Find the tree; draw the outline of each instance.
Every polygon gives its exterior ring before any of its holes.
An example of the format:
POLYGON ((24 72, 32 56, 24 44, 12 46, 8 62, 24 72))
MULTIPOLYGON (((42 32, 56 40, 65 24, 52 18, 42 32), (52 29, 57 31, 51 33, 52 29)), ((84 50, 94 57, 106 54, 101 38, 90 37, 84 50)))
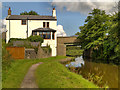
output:
POLYGON ((118 15, 120 12, 119 13, 115 13, 115 14, 111 16, 112 20, 112 24, 110 30, 109 31, 109 35, 108 40, 105 41, 104 44, 105 42, 104 48, 104 52, 106 57, 107 55, 109 59, 110 60, 115 63, 118 64, 120 64, 120 33, 119 29, 120 31, 120 26, 118 25, 120 21, 119 17, 120 18, 119 16, 118 18, 118 15), (105 52, 109 52, 107 53, 105 53, 105 52))
POLYGON ((79 35, 79 32, 78 32, 74 35, 79 35))
POLYGON ((25 12, 20 13, 20 15, 40 15, 36 12, 31 10, 32 11, 28 12, 24 11, 25 12))
POLYGON ((81 42, 87 41, 84 43, 82 44, 84 45, 82 45, 84 49, 88 49, 92 47, 94 48, 98 48, 102 43, 104 38, 106 35, 105 35, 107 32, 108 27, 107 25, 109 22, 109 15, 106 15, 104 10, 96 9, 94 9, 92 13, 88 13, 90 14, 85 21, 87 24, 84 24, 84 26, 81 26, 80 29, 81 30, 80 34, 78 38, 82 40, 81 42))
POLYGON ((108 62, 106 63, 112 62, 116 64, 118 64, 119 61, 117 60, 120 60, 120 31, 119 31, 120 29, 118 25, 119 20, 120 20, 118 16, 119 14, 117 13, 113 15, 107 15, 104 10, 97 9, 93 9, 93 10, 86 19, 85 22, 87 23, 83 25, 85 26, 81 26, 79 27, 81 31, 80 32, 78 38, 79 40, 80 38, 81 45, 84 50, 91 50, 92 52, 92 57, 94 60, 103 59, 108 62))

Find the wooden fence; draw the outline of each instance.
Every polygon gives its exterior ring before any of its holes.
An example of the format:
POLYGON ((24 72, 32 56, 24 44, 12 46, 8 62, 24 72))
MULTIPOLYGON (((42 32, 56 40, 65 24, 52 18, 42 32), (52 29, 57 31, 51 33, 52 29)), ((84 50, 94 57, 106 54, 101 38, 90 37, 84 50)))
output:
POLYGON ((12 58, 17 59, 24 59, 25 57, 25 48, 23 47, 7 47, 6 49, 9 53, 10 55, 11 53, 12 58))

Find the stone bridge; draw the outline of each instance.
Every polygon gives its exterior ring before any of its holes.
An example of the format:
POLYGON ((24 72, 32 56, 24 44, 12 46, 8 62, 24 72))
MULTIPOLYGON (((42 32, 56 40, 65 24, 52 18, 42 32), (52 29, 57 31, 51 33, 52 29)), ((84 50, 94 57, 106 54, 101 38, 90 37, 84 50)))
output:
POLYGON ((57 37, 57 55, 60 56, 66 56, 66 45, 72 44, 76 44, 79 43, 79 39, 78 41, 77 37, 73 36, 71 37, 57 37))

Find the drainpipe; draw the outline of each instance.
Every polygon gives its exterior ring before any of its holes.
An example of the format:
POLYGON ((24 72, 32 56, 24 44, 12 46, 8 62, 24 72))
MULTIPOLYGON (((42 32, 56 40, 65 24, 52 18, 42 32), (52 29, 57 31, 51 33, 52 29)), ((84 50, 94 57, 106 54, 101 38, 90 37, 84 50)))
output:
POLYGON ((28 37, 28 16, 27 18, 27 39, 28 37))
POLYGON ((10 38, 10 19, 9 21, 9 40, 10 38))

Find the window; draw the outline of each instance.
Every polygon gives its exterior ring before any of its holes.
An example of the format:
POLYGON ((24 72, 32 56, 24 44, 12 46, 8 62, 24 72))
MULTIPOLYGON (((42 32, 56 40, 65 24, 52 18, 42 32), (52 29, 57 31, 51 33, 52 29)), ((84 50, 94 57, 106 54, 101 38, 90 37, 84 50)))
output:
POLYGON ((54 35, 55 33, 53 31, 52 35, 52 39, 54 39, 54 35))
POLYGON ((34 35, 37 35, 37 32, 34 32, 34 35))
POLYGON ((43 22, 43 28, 49 28, 49 22, 43 22))
POLYGON ((49 28, 49 22, 47 22, 47 28, 49 28))
POLYGON ((39 32, 39 34, 42 38, 43 36, 43 39, 51 39, 51 35, 50 32, 39 32))
POLYGON ((47 32, 47 39, 51 39, 51 33, 49 32, 47 32))
POLYGON ((35 35, 37 35, 37 32, 32 32, 33 37, 35 35))
POLYGON ((39 32, 39 34, 42 38, 43 37, 43 33, 41 32, 39 32))
POLYGON ((22 25, 26 25, 26 20, 22 20, 22 25))
POLYGON ((43 26, 45 29, 45 22, 43 22, 43 26))
POLYGON ((43 32, 43 39, 46 39, 46 32, 43 32))

